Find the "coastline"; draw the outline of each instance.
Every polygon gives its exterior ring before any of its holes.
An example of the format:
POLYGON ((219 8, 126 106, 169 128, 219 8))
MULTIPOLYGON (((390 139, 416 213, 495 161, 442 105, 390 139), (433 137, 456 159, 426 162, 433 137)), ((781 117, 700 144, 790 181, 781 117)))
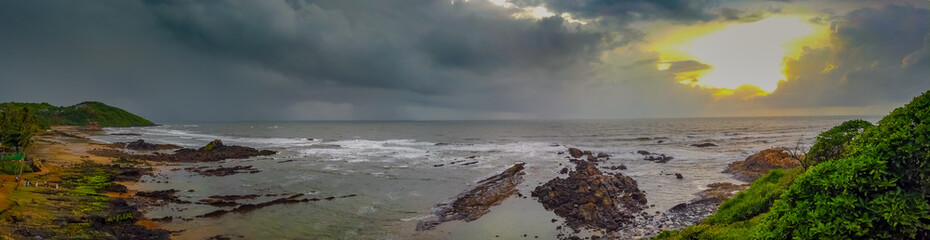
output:
POLYGON ((123 186, 134 185, 135 180, 121 178, 118 182, 112 175, 108 175, 103 182, 89 182, 98 185, 89 185, 84 179, 92 179, 102 175, 84 174, 80 171, 105 174, 110 173, 115 169, 145 174, 139 167, 132 164, 116 163, 117 158, 101 157, 87 152, 94 149, 108 149, 112 147, 107 144, 95 141, 87 137, 103 132, 70 126, 56 126, 36 137, 35 144, 27 153, 27 157, 41 166, 40 172, 24 173, 22 179, 40 184, 24 186, 22 181, 15 184, 15 175, 4 175, 0 177, 5 184, 0 189, 0 223, 0 238, 20 239, 24 237, 61 238, 85 237, 98 238, 142 237, 148 239, 168 239, 169 232, 165 230, 157 223, 145 218, 138 210, 145 207, 146 201, 135 201, 130 199, 134 192, 123 186), (78 185, 73 188, 64 187, 78 185))
MULTIPOLYGON (((104 193, 108 197, 129 200, 139 208, 146 208, 151 219, 134 218, 132 224, 145 227, 150 230, 165 229, 175 230, 169 237, 202 239, 217 236, 242 237, 246 235, 227 228, 228 224, 257 224, 278 223, 275 219, 265 220, 266 216, 281 214, 281 207, 251 213, 250 217, 257 220, 252 222, 229 220, 234 218, 216 219, 219 215, 227 213, 243 213, 251 209, 278 204, 308 203, 306 208, 292 208, 285 211, 309 209, 337 209, 332 207, 338 205, 361 207, 349 209, 348 215, 371 214, 362 207, 373 206, 371 211, 380 210, 378 205, 365 205, 373 193, 365 191, 338 192, 311 186, 309 190, 296 188, 271 190, 259 188, 250 191, 208 190, 190 182, 192 175, 197 183, 207 183, 206 186, 222 186, 223 179, 203 173, 216 170, 232 170, 229 174, 247 173, 245 179, 262 178, 265 173, 256 173, 254 169, 271 170, 295 164, 294 151, 277 156, 227 161, 204 160, 166 161, 160 157, 150 161, 139 160, 152 170, 142 181, 117 181, 113 183, 128 186, 123 193, 104 193), (346 203, 331 203, 324 201, 354 196, 360 194, 362 199, 348 199, 346 203), (144 193, 163 192, 164 196, 135 196, 138 190, 144 193), (254 194, 258 196, 245 199, 221 199, 225 197, 245 197, 254 194), (297 194, 307 194, 304 198, 293 197, 297 194), (237 167, 248 167, 240 172, 237 167)), ((553 162, 532 162, 527 170, 530 181, 517 187, 524 196, 506 198, 500 205, 490 207, 487 216, 473 222, 455 221, 431 231, 410 232, 431 206, 459 193, 452 188, 434 192, 420 204, 408 208, 413 210, 396 215, 399 222, 388 229, 376 230, 396 236, 403 236, 415 239, 436 239, 449 235, 488 238, 498 236, 510 236, 512 229, 495 227, 501 223, 523 221, 524 227, 518 233, 532 237, 605 236, 619 237, 623 235, 645 237, 651 236, 662 230, 678 229, 693 223, 691 218, 712 214, 716 208, 697 200, 688 200, 683 204, 665 207, 650 206, 647 214, 653 217, 637 217, 629 230, 614 234, 598 230, 578 232, 564 226, 566 221, 549 221, 564 218, 546 209, 536 201, 536 197, 529 198, 534 187, 563 174, 558 170, 587 158, 572 160, 564 153, 565 148, 574 145, 558 145, 548 144, 549 149, 541 152, 537 155, 526 155, 527 159, 545 159, 553 162), (484 230, 494 229, 484 235, 473 235, 476 230, 484 230), (665 209, 673 207, 677 209, 675 213, 664 213, 665 209), (525 222, 527 217, 540 221, 525 222)), ((60 172, 77 167, 83 155, 96 164, 125 164, 127 160, 117 160, 121 157, 132 159, 139 154, 152 152, 152 150, 139 150, 129 147, 132 138, 166 142, 143 132, 138 133, 118 131, 112 135, 97 131, 86 131, 74 127, 56 128, 52 132, 36 138, 38 143, 31 155, 40 159, 47 158, 46 164, 60 167, 49 172, 60 172), (95 141, 86 137, 102 140, 95 141)), ((653 155, 636 152, 626 153, 614 150, 607 157, 618 155, 617 159, 603 159, 591 161, 602 165, 597 168, 606 175, 618 173, 621 165, 630 166, 632 170, 622 171, 643 179, 639 185, 652 194, 659 193, 653 184, 661 188, 665 184, 641 171, 645 168, 665 168, 674 164, 687 163, 688 159, 665 162, 650 159, 655 156, 664 156, 657 153, 653 155)), ((465 165, 475 162, 498 163, 485 160, 484 152, 466 152, 464 159, 476 159, 449 163, 445 168, 431 163, 423 165, 425 169, 460 172, 476 166, 483 167, 479 172, 501 170, 486 170, 497 166, 465 165)), ((630 141, 649 142, 633 147, 678 156, 684 155, 656 147, 668 138, 630 141)), ((685 181, 672 175, 672 169, 658 172, 660 178, 674 182, 699 180, 702 176, 690 172, 685 174, 685 181)), ((347 142, 330 141, 321 143, 317 141, 307 140, 308 150, 319 144, 332 148, 333 142, 344 145, 349 152, 347 142)), ((428 143, 423 145, 430 149, 451 149, 456 152, 456 146, 428 143)), ((477 175, 473 172, 461 175, 465 185, 470 187, 477 175)), ((141 145, 157 149, 171 145, 140 142, 141 145)), ((703 148, 691 146, 686 148, 708 152, 722 151, 716 148, 703 148)), ((332 170, 320 174, 331 177, 347 176, 332 170)), ((199 137, 198 142, 220 137, 208 134, 199 137)), ((439 185, 430 181, 418 191, 439 185)), ((331 161, 307 161, 314 163, 331 164, 331 161)), ((596 153, 605 149, 596 147, 589 149, 596 153)), ((242 140, 233 139, 228 142, 241 144, 242 140)), ((250 145, 267 149, 269 145, 250 145)), ((492 148, 487 154, 498 154, 492 148)), ((228 186, 235 188, 243 185, 236 184, 228 186)), ((182 144, 189 147, 201 144, 182 144)), ((705 138, 693 142, 707 142, 705 138)), ((725 190, 730 196, 735 192, 725 190)), ((692 142, 679 143, 686 146, 692 142)), ((370 176, 380 177, 383 173, 370 176)), ((327 149, 315 151, 334 151, 327 149)))

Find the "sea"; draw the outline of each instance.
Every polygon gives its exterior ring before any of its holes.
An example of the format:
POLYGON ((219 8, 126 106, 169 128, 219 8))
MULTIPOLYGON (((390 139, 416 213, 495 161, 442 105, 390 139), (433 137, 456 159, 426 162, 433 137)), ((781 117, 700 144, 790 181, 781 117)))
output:
POLYGON ((146 209, 145 216, 151 219, 170 217, 172 221, 160 223, 164 228, 174 231, 177 239, 203 239, 217 235, 238 239, 509 239, 528 238, 553 239, 568 229, 556 229, 564 221, 530 197, 511 197, 479 219, 471 222, 454 221, 441 224, 434 230, 416 231, 417 222, 430 217, 436 204, 450 201, 457 195, 474 187, 478 181, 494 175, 517 163, 525 163, 525 181, 517 188, 522 195, 529 196, 534 188, 560 175, 558 170, 571 165, 563 152, 571 147, 610 154, 610 159, 600 164, 605 167, 623 165, 628 168, 619 172, 634 179, 646 194, 650 212, 662 211, 692 199, 710 183, 721 182, 744 183, 722 172, 730 162, 741 160, 761 150, 776 147, 810 147, 818 134, 846 120, 859 119, 876 122, 876 116, 827 116, 823 117, 773 117, 592 120, 429 121, 310 121, 288 122, 163 122, 160 126, 105 129, 108 134, 91 138, 105 142, 126 142, 142 139, 148 142, 198 148, 218 138, 228 145, 239 145, 278 151, 276 155, 214 162, 158 165, 153 176, 147 176, 129 188, 144 191, 177 189, 180 200, 195 202, 213 195, 263 195, 241 203, 260 203, 275 199, 274 195, 304 194, 309 197, 354 196, 321 201, 274 205, 240 213, 227 214, 217 218, 200 218, 196 216, 224 208, 192 203, 172 203, 146 209), (218 176, 202 176, 185 169, 204 167, 251 166, 261 172, 218 176), (675 157, 665 164, 644 160, 639 150, 675 157), (693 147, 700 143, 714 143, 716 147, 693 147), (113 135, 118 133, 133 133, 139 136, 113 135), (680 173, 684 179, 676 179, 674 173, 680 173))

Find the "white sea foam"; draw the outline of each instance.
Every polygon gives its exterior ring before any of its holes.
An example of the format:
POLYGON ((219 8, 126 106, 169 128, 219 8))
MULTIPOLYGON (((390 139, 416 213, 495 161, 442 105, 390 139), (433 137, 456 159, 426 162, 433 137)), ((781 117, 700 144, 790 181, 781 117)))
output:
POLYGON ((431 215, 424 215, 416 216, 408 218, 404 218, 398 219, 403 222, 418 221, 426 219, 431 217, 433 215, 429 214, 431 215))

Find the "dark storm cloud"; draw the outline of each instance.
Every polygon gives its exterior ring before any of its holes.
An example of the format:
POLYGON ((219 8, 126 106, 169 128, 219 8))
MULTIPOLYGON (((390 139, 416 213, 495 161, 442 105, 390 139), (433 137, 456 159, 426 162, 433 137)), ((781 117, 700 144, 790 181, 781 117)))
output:
POLYGON ((883 7, 865 8, 851 12, 833 23, 835 29, 831 38, 832 44, 831 48, 809 49, 799 59, 786 62, 786 74, 790 81, 780 83, 778 90, 764 100, 775 106, 790 107, 812 107, 816 106, 835 107, 859 106, 891 102, 904 102, 930 88, 930 65, 926 57, 930 48, 930 13, 927 9, 904 6, 888 5, 883 7))
POLYGON ((572 1, 556 0, 519 0, 517 5, 530 6, 537 6, 542 4, 552 11, 562 13, 568 13, 575 17, 589 19, 601 19, 612 22, 628 22, 655 19, 666 19, 687 21, 696 20, 708 20, 714 18, 714 15, 706 10, 720 5, 718 0, 576 0, 572 1))
MULTIPOLYGON (((500 7, 481 0, 462 1, 434 0, 316 0, 210 1, 156 0, 0 1, 0 101, 31 101, 67 105, 86 100, 100 100, 158 120, 364 119, 581 118, 694 116, 715 103, 711 91, 677 83, 672 72, 709 67, 694 61, 674 62, 666 72, 655 69, 660 55, 637 47, 651 33, 631 25, 639 21, 666 20, 683 25, 704 21, 747 20, 770 7, 718 8, 724 3, 744 2, 735 0, 671 1, 624 0, 620 1, 582 0, 573 1, 521 0, 513 3, 525 7, 544 5, 554 13, 570 13, 573 19, 588 20, 588 24, 573 23, 558 16, 540 19, 517 18, 513 15, 526 9, 500 7)), ((926 10, 907 7, 882 7, 819 20, 838 23, 834 48, 812 49, 795 62, 789 62, 789 75, 795 77, 770 96, 755 100, 773 107, 862 105, 880 101, 898 101, 924 90, 930 62, 926 10), (835 67, 830 71, 823 71, 829 63, 835 67)))
POLYGON ((507 9, 495 9, 487 4, 451 3, 447 1, 398 1, 392 2, 340 1, 248 1, 232 3, 217 1, 162 1, 153 4, 158 20, 181 40, 206 52, 251 61, 307 81, 330 81, 367 87, 408 90, 423 94, 447 93, 451 86, 460 87, 464 78, 456 71, 464 71, 481 75, 504 69, 515 71, 531 68, 559 69, 571 65, 595 60, 600 52, 612 46, 610 34, 596 32, 572 31, 563 25, 564 20, 558 17, 548 18, 537 21, 512 19, 507 9))
POLYGON ((405 106, 414 106, 482 111, 521 111, 521 105, 536 101, 511 94, 514 88, 535 90, 539 93, 555 91, 550 82, 566 81, 569 71, 597 60, 600 53, 618 45, 617 34, 586 30, 582 27, 569 25, 560 17, 541 19, 513 19, 513 9, 501 8, 482 1, 458 2, 423 0, 377 1, 188 1, 158 0, 138 1, 94 0, 75 2, 37 1, 2 1, 0 8, 0 42, 4 50, 0 75, 18 89, 4 88, 0 93, 13 100, 48 101, 58 104, 68 104, 87 99, 104 100, 157 118, 230 119, 260 119, 296 116, 285 109, 332 110, 348 118, 405 118, 405 106), (473 104, 474 100, 456 96, 474 97, 495 104, 473 104), (40 92, 56 92, 50 98, 40 92))

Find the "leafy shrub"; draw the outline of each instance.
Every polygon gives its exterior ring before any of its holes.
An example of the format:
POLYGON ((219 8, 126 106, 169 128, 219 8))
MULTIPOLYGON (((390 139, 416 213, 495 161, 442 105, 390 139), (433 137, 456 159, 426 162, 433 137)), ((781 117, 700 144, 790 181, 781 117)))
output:
POLYGON ((930 220, 930 208, 920 194, 904 191, 898 186, 895 174, 886 170, 886 162, 878 159, 866 156, 860 156, 826 162, 811 168, 806 174, 800 176, 784 195, 776 202, 756 233, 756 237, 762 239, 857 239, 865 237, 886 238, 914 238, 919 230, 927 229, 924 221, 930 220))
POLYGON ((930 227, 930 206, 927 201, 930 188, 930 107, 930 91, 884 117, 875 127, 867 128, 847 145, 844 158, 825 162, 812 168, 802 175, 775 204, 756 233, 756 237, 763 239, 786 239, 791 238, 806 239, 913 238, 924 235, 930 227))
POLYGON ((868 129, 850 143, 849 156, 864 155, 869 156, 888 162, 888 171, 895 173, 899 180, 898 184, 904 191, 924 193, 924 198, 929 199, 926 194, 930 193, 930 91, 919 96, 903 107, 896 109, 878 122, 878 126, 868 129))
POLYGON ((842 157, 846 149, 847 144, 857 137, 865 130, 874 126, 867 121, 861 120, 851 120, 845 122, 822 133, 817 136, 815 143, 810 149, 802 162, 805 169, 831 159, 838 159, 842 157))

